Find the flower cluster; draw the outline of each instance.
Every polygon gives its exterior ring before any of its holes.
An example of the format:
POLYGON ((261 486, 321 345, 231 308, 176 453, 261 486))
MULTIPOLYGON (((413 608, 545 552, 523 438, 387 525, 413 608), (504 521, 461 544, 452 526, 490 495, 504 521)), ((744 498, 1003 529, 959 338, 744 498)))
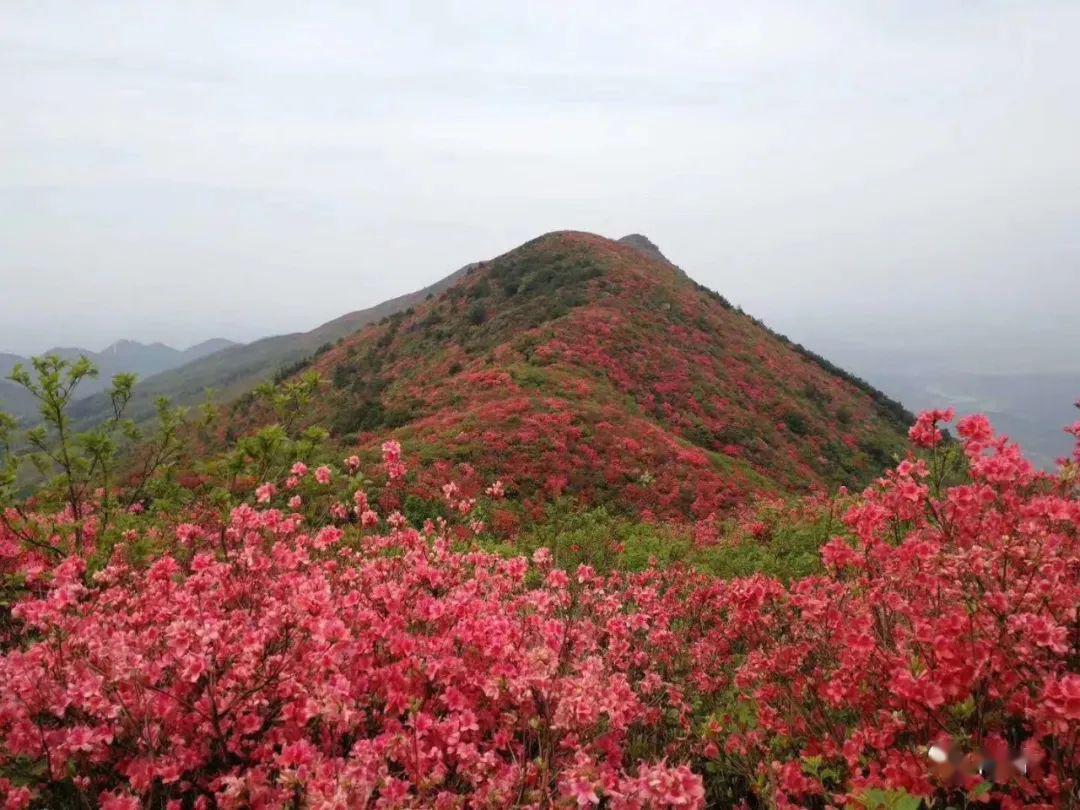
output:
MULTIPOLYGON (((256 506, 241 505, 215 533, 184 525, 181 548, 145 566, 130 564, 121 545, 107 566, 91 576, 82 557, 69 557, 52 571, 48 589, 23 600, 13 609, 25 639, 0 659, 0 767, 32 763, 30 786, 4 782, 9 807, 22 807, 34 799, 135 809, 147 801, 174 807, 279 807, 303 797, 307 807, 434 806, 597 803, 604 796, 617 807, 701 805, 703 779, 666 758, 686 760, 692 710, 674 679, 682 652, 671 625, 688 616, 674 584, 654 575, 604 580, 585 567, 570 575, 551 568, 551 555, 509 559, 476 551, 457 553, 433 525, 419 532, 391 514, 388 532, 350 536, 334 526, 308 530, 301 514, 256 508, 275 494, 271 483, 255 489, 256 506), (649 737, 657 740, 646 762, 630 756, 649 737)), ((357 490, 355 507, 380 519, 357 490)), ((392 447, 387 464, 402 464, 392 447)))
MULTIPOLYGON (((146 536, 165 537, 153 510, 129 517, 134 526, 99 569, 78 552, 55 563, 25 544, 12 519, 0 524, 0 573, 22 583, 0 643, 0 789, 7 806, 192 807, 402 807, 529 806, 656 808, 751 802, 780 806, 873 805, 872 797, 900 793, 953 804, 977 798, 1005 807, 1066 805, 1080 790, 1080 498, 1071 462, 1054 475, 1037 472, 980 417, 960 422, 956 446, 945 442, 940 428, 951 414, 921 417, 912 437, 928 453, 910 457, 856 499, 821 552, 825 573, 785 583, 760 574, 725 581, 680 567, 601 573, 586 564, 564 571, 546 547, 526 556, 501 556, 479 548, 478 501, 507 494, 503 481, 447 483, 442 493, 450 513, 414 528, 399 511, 387 512, 357 484, 358 463, 346 458, 341 473, 297 462, 278 480, 252 484, 247 501, 222 517, 196 504, 174 519, 175 543, 145 563, 133 551, 146 536), (976 763, 946 768, 952 751, 976 763), (950 486, 959 458, 968 477, 950 486)), ((383 446, 387 487, 409 487, 399 445, 383 446)), ((767 542, 778 516, 740 528, 741 542, 767 542)), ((22 515, 17 519, 47 525, 47 516, 22 515)))
POLYGON ((839 800, 875 789, 903 790, 922 797, 974 789, 1009 806, 1060 802, 1077 791, 1080 772, 1080 612, 1080 502, 1066 480, 1036 473, 1011 443, 996 437, 984 417, 967 418, 957 425, 971 481, 939 491, 942 466, 940 423, 953 419, 951 413, 924 413, 911 433, 918 444, 938 450, 929 462, 906 460, 865 493, 844 519, 851 533, 833 539, 821 550, 829 575, 800 580, 761 608, 775 632, 754 648, 736 672, 736 684, 758 705, 755 722, 732 734, 734 722, 720 730, 718 743, 726 755, 745 762, 776 755, 778 745, 788 761, 784 767, 757 772, 769 778, 777 805, 839 800), (969 773, 936 778, 926 751, 933 744, 1024 764, 1020 772, 999 783, 969 773))

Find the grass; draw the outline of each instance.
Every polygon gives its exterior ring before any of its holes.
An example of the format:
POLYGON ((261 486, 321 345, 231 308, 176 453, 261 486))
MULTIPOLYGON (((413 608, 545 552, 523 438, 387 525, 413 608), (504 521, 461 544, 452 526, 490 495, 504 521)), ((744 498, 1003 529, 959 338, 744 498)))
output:
POLYGON ((785 582, 822 572, 819 549, 839 528, 838 522, 827 514, 809 519, 786 520, 777 516, 766 539, 757 539, 746 534, 729 521, 716 544, 702 545, 695 542, 690 527, 648 523, 615 514, 604 508, 576 511, 572 502, 565 500, 550 506, 545 520, 525 529, 514 543, 489 539, 480 541, 486 549, 506 556, 531 555, 537 548, 546 547, 552 551, 557 565, 571 570, 584 563, 601 572, 617 570, 637 572, 656 566, 663 568, 682 566, 725 579, 748 576, 759 572, 785 582))

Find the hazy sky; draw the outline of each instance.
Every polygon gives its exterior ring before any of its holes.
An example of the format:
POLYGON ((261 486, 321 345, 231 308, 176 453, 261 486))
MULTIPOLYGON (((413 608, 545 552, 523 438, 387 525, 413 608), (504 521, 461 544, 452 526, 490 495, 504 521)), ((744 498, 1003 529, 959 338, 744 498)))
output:
POLYGON ((58 343, 98 348, 120 337, 188 344, 214 335, 240 339, 305 328, 425 284, 474 259, 492 257, 544 231, 570 227, 614 236, 644 231, 693 276, 779 328, 816 346, 880 342, 922 348, 975 344, 991 335, 994 361, 1046 356, 1049 366, 1080 354, 1080 3, 1073 0, 735 3, 502 3, 52 2, 3 0, 0 14, 0 350, 31 353, 58 343))

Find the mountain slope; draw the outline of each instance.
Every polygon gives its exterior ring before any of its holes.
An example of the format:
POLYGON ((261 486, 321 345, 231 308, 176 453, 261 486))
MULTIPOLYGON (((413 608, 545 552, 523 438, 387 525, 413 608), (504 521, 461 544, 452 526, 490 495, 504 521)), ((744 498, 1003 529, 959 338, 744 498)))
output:
POLYGON ((233 341, 221 338, 212 338, 187 348, 180 353, 179 363, 176 363, 177 366, 186 364, 239 344, 233 341))
MULTIPOLYGON (((154 404, 159 397, 167 397, 176 405, 189 405, 202 402, 211 390, 224 400, 232 399, 285 369, 302 362, 322 348, 366 325, 419 303, 452 285, 468 268, 461 269, 421 290, 394 298, 370 308, 349 313, 307 332, 273 336, 242 345, 234 345, 139 382, 129 411, 136 420, 145 419, 154 413, 154 404)), ((101 395, 78 402, 73 409, 73 416, 83 424, 91 424, 108 416, 109 402, 101 395)))
MULTIPOLYGON (((383 438, 398 437, 415 456, 457 459, 486 476, 502 475, 535 505, 565 493, 587 500, 652 512, 702 516, 732 505, 754 490, 793 491, 863 483, 879 473, 902 443, 907 415, 896 403, 786 341, 688 278, 672 264, 630 245, 583 233, 561 232, 540 237, 494 260, 477 264, 440 296, 354 334, 316 359, 313 366, 327 382, 308 420, 329 425, 341 441, 371 449, 383 438)), ((246 403, 242 423, 264 419, 256 404, 246 403)))

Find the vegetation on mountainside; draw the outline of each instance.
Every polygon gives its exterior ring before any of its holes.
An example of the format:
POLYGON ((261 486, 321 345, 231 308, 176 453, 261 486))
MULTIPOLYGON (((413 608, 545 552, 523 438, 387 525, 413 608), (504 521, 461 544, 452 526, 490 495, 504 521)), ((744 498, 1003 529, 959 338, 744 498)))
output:
MULTIPOLYGON (((348 313, 308 331, 267 337, 248 344, 234 346, 146 379, 137 391, 129 407, 131 418, 138 423, 150 422, 155 417, 157 400, 163 397, 180 406, 197 406, 204 402, 208 391, 216 391, 223 401, 232 401, 291 366, 305 365, 313 353, 369 324, 424 300, 454 284, 467 268, 462 268, 423 289, 394 298, 366 309, 348 313)), ((93 425, 107 418, 110 405, 102 394, 80 401, 72 410, 74 422, 83 426, 93 425)))
MULTIPOLYGON (((393 436, 418 458, 466 463, 486 474, 498 471, 534 516, 563 495, 622 514, 690 515, 696 518, 725 513, 757 492, 831 491, 842 485, 859 488, 895 460, 910 418, 897 404, 774 334, 715 295, 706 293, 668 262, 649 259, 630 247, 587 234, 562 233, 543 236, 491 262, 480 263, 444 293, 343 340, 310 364, 328 382, 308 421, 327 425, 339 442, 358 443, 370 459, 383 436, 393 436)), ((249 427, 269 418, 248 399, 232 418, 249 427)), ((420 482, 434 492, 438 481, 420 482)))
MULTIPOLYGON (((261 389, 257 406, 275 420, 193 465, 174 454, 118 486, 103 437, 71 437, 65 401, 89 368, 42 360, 29 384, 58 416, 39 444, 59 475, 28 502, 7 493, 0 533, 0 791, 5 807, 143 808, 526 806, 642 808, 724 806, 1069 806, 1080 797, 1080 422, 1072 427, 1078 450, 1052 475, 1037 472, 979 416, 958 424, 959 443, 945 443, 941 428, 952 414, 925 413, 911 429, 912 453, 860 495, 748 502, 722 520, 670 523, 547 504, 544 519, 519 532, 492 531, 515 500, 504 479, 461 464, 415 463, 391 440, 372 461, 349 454, 305 418, 329 390, 314 373, 261 389), (433 500, 426 481, 441 480, 433 500)), ((212 409, 189 430, 206 441, 222 429, 212 409)), ((118 405, 131 393, 120 379, 118 405)))

